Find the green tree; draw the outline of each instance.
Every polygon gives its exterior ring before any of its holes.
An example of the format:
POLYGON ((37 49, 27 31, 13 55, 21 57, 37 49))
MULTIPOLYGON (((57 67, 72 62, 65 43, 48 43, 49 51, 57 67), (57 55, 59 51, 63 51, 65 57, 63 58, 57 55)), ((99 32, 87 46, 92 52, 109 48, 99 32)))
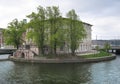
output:
POLYGON ((13 20, 13 21, 9 23, 8 27, 7 28, 9 29, 6 29, 3 31, 5 43, 8 45, 14 45, 18 50, 19 47, 22 43, 23 42, 22 35, 25 31, 25 27, 24 29, 25 24, 24 21, 20 21, 20 22, 16 19, 13 20))
POLYGON ((104 50, 107 52, 110 48, 111 50, 111 47, 109 43, 107 41, 104 45, 104 50))
POLYGON ((43 7, 39 6, 37 9, 37 13, 33 12, 31 12, 33 13, 29 15, 26 17, 30 18, 30 21, 28 25, 30 25, 28 27, 29 29, 27 30, 32 30, 28 32, 28 38, 33 39, 33 40, 36 44, 38 46, 39 54, 40 54, 44 55, 44 51, 45 39, 45 25, 46 15, 46 11, 43 7))
POLYGON ((95 46, 95 48, 98 52, 100 50, 99 46, 97 46, 99 45, 95 46))
POLYGON ((59 43, 59 40, 61 36, 61 29, 59 29, 63 26, 60 26, 62 22, 61 21, 62 19, 61 14, 59 10, 59 7, 54 6, 52 7, 47 7, 47 17, 49 25, 50 37, 50 42, 51 52, 52 54, 56 54, 56 50, 59 43))
POLYGON ((86 36, 86 32, 84 28, 83 23, 80 21, 78 21, 78 16, 75 12, 75 10, 72 10, 67 13, 67 17, 69 18, 68 23, 68 28, 69 26, 68 31, 69 43, 72 54, 73 55, 75 55, 75 51, 78 47, 83 38, 86 36))
POLYGON ((40 6, 37 8, 38 12, 37 13, 33 12, 31 12, 33 13, 29 15, 26 17, 30 18, 29 26, 28 30, 31 30, 29 31, 28 32, 28 38, 32 39, 37 45, 39 50, 39 53, 44 54, 44 45, 46 45, 50 46, 51 55, 52 54, 57 54, 57 48, 60 48, 61 46, 65 46, 66 44, 69 45, 73 55, 75 55, 75 51, 78 47, 80 43, 85 36, 86 34, 84 29, 83 24, 82 22, 78 20, 78 16, 76 14, 74 10, 69 11, 67 15, 68 18, 62 18, 61 14, 59 10, 59 7, 54 6, 50 7, 47 7, 46 9, 40 6))

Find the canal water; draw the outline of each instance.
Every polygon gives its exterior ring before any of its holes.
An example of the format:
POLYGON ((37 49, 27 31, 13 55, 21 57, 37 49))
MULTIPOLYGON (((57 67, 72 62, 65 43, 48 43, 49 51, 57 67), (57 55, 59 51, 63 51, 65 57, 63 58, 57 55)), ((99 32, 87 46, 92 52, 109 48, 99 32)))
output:
MULTIPOLYGON (((19 63, 15 63, 11 61, 0 61, 0 84, 120 84, 120 56, 116 56, 118 57, 114 60, 102 62, 97 63, 93 63, 75 64, 31 64, 19 63)), ((7 57, 9 55, 1 55, 0 57, 6 56, 7 57)))

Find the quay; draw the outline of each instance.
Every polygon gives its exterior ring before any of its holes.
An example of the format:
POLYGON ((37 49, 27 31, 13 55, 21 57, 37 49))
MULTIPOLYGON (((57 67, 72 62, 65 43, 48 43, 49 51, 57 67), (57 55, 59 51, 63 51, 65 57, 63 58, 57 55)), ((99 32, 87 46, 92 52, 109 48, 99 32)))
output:
POLYGON ((57 59, 59 58, 52 59, 48 58, 50 59, 46 58, 35 58, 31 59, 19 58, 10 57, 10 61, 11 60, 15 62, 19 62, 32 63, 90 63, 95 62, 108 61, 116 58, 116 55, 111 55, 113 56, 109 56, 101 57, 92 58, 86 59, 88 58, 80 59, 82 58, 78 59, 80 58, 74 58, 74 57, 70 59, 57 59))

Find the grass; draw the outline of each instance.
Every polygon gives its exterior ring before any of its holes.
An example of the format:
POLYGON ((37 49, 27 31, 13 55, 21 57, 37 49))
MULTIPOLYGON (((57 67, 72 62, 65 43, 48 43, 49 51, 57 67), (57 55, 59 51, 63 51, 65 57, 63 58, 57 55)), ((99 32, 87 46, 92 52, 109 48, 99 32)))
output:
POLYGON ((73 57, 76 57, 71 55, 72 54, 55 54, 57 55, 53 54, 48 54, 50 55, 46 55, 46 58, 54 58, 65 59, 73 57))
POLYGON ((65 59, 76 58, 80 58, 80 56, 74 55, 73 55, 70 53, 63 53, 61 54, 54 54, 42 55, 38 56, 40 57, 44 57, 50 59, 57 59, 55 58, 60 59, 65 59))
POLYGON ((78 56, 73 56, 70 54, 55 54, 57 55, 52 54, 44 55, 45 56, 41 56, 39 57, 44 57, 49 59, 56 58, 63 59, 67 59, 75 57, 76 58, 77 57, 78 58, 82 57, 83 58, 95 58, 100 57, 111 56, 113 54, 102 51, 98 52, 100 53, 95 54, 91 54, 78 56))
POLYGON ((99 53, 95 54, 86 55, 82 55, 82 57, 87 58, 95 58, 100 57, 111 56, 111 53, 103 52, 105 51, 100 51, 99 53))

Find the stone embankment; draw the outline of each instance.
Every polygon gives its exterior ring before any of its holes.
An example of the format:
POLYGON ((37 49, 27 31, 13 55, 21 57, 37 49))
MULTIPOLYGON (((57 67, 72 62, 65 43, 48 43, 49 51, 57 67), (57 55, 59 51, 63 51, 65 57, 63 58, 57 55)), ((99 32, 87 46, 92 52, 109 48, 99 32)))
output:
POLYGON ((100 57, 94 58, 85 58, 87 59, 83 58, 73 58, 75 57, 71 58, 67 58, 63 59, 55 58, 56 59, 50 58, 52 59, 45 58, 43 57, 44 58, 39 57, 41 58, 36 58, 30 59, 20 58, 10 57, 10 60, 17 62, 21 62, 34 63, 88 63, 95 62, 108 61, 116 58, 116 55, 113 55, 111 56, 100 57))

